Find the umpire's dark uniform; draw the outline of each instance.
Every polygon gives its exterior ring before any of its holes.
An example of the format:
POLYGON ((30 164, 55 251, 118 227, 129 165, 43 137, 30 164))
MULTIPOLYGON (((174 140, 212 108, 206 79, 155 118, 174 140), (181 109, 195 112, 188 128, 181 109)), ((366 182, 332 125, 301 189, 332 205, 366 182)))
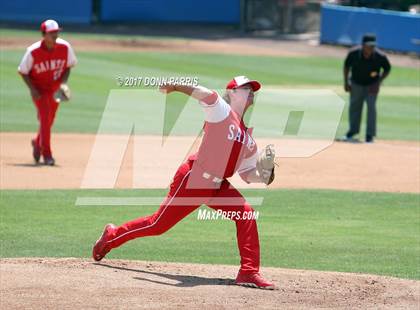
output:
POLYGON ((376 101, 381 82, 390 72, 391 66, 385 54, 375 48, 376 44, 376 39, 374 35, 364 35, 362 42, 362 46, 354 47, 348 54, 345 60, 344 67, 344 87, 346 91, 350 91, 349 117, 350 127, 346 135, 346 139, 350 141, 353 140, 353 136, 359 133, 360 129, 360 125, 364 100, 367 104, 367 119, 366 142, 373 142, 373 139, 376 135, 376 101), (351 76, 349 82, 349 74, 351 71, 351 76))

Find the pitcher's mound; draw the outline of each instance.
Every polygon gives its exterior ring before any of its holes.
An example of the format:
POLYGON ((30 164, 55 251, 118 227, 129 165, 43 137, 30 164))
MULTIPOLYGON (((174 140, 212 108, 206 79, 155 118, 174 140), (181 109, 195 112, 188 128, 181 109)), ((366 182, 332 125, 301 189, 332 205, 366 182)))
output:
POLYGON ((325 308, 390 308, 410 308, 417 309, 420 301, 419 290, 419 281, 407 280, 371 275, 281 269, 277 268, 263 268, 262 272, 265 277, 278 285, 278 290, 270 291, 240 287, 233 285, 236 270, 235 266, 170 263, 114 260, 104 260, 100 265, 86 259, 66 258, 21 258, 19 259, 1 259, 1 305, 3 309, 31 308, 42 309, 88 309, 96 308, 105 309, 132 309, 136 308, 155 309, 177 309, 181 308, 194 309, 226 309, 325 308))

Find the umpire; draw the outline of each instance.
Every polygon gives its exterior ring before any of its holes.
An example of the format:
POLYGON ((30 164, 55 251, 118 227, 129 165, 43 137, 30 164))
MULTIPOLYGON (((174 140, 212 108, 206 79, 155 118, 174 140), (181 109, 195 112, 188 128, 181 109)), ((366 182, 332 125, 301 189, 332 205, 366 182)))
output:
POLYGON ((391 66, 386 56, 383 52, 376 49, 376 36, 371 34, 365 34, 362 40, 362 47, 358 46, 350 50, 345 60, 344 67, 344 88, 346 92, 350 92, 349 116, 350 128, 343 140, 350 142, 359 141, 352 137, 359 133, 364 100, 367 104, 367 116, 366 143, 372 143, 376 134, 376 101, 380 86, 382 82, 388 75, 391 69, 391 66))

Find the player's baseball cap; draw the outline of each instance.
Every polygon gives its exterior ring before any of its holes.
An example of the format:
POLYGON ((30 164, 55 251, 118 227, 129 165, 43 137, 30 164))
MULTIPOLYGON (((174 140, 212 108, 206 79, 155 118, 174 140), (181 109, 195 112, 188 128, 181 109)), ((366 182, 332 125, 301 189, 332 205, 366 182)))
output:
POLYGON ((47 20, 42 23, 40 28, 42 32, 44 32, 46 33, 60 31, 62 28, 59 27, 58 23, 54 20, 50 20, 52 19, 48 20, 47 20))
POLYGON ((376 46, 376 35, 371 33, 368 33, 364 35, 362 39, 362 44, 365 45, 372 46, 376 46))
POLYGON ((251 85, 252 88, 254 92, 258 91, 261 87, 261 85, 258 81, 254 80, 250 80, 245 76, 238 76, 234 78, 226 85, 226 89, 235 89, 241 86, 247 85, 247 84, 251 85))

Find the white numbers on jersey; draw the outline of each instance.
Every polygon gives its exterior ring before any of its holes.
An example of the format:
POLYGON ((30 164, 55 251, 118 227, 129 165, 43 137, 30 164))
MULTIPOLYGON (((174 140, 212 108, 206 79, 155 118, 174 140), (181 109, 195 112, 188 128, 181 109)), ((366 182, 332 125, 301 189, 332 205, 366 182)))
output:
POLYGON ((53 79, 54 81, 58 80, 60 77, 63 71, 63 69, 59 69, 55 71, 54 70, 53 79))
POLYGON ((228 141, 229 140, 234 140, 239 142, 247 146, 247 148, 251 151, 253 150, 255 146, 255 142, 250 135, 243 131, 238 127, 233 124, 232 124, 230 125, 229 126, 229 132, 227 136, 228 141))

